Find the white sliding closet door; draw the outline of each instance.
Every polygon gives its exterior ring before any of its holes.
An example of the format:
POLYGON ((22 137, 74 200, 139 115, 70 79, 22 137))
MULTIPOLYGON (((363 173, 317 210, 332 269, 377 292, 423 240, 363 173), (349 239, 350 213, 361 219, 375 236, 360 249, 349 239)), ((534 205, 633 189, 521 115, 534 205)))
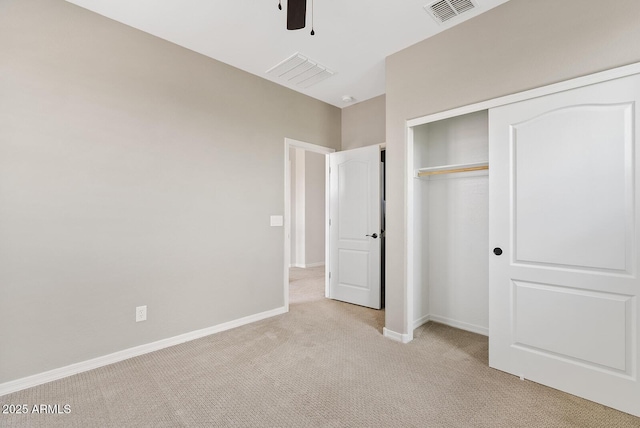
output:
POLYGON ((640 416, 640 384, 638 380, 640 332, 640 291, 638 245, 640 170, 638 172, 640 76, 636 75, 491 109, 489 118, 490 150, 490 366, 636 415, 640 416))

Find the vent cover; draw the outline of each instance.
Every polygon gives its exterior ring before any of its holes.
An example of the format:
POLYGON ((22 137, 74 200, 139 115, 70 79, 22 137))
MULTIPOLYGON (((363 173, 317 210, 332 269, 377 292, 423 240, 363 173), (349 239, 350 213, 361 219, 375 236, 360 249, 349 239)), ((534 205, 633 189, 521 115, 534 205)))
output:
POLYGON ((476 7, 475 1, 470 0, 440 0, 423 7, 438 23, 442 23, 476 7))
POLYGON ((296 53, 265 72, 270 74, 285 82, 306 88, 316 84, 321 81, 335 74, 334 72, 298 53, 296 53))

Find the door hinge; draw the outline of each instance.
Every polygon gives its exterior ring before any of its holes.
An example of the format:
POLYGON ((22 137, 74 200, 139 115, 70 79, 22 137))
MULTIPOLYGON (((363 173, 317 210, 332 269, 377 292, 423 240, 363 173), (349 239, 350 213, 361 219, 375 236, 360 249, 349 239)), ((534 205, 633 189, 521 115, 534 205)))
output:
POLYGON ((331 174, 331 167, 329 167, 329 174, 331 174))
POLYGON ((331 272, 329 272, 329 279, 331 279, 331 272))
POLYGON ((329 226, 333 225, 332 224, 332 222, 330 218, 329 220, 329 226))

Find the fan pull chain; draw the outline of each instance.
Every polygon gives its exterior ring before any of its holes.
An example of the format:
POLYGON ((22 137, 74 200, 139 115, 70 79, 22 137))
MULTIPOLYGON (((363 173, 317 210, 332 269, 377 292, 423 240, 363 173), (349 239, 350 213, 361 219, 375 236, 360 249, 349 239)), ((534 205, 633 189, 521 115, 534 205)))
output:
POLYGON ((312 0, 311 16, 312 24, 312 28, 310 34, 311 36, 315 35, 315 32, 313 27, 314 25, 314 0, 312 0))
POLYGON ((281 10, 282 10, 281 0, 279 0, 278 9, 281 10))

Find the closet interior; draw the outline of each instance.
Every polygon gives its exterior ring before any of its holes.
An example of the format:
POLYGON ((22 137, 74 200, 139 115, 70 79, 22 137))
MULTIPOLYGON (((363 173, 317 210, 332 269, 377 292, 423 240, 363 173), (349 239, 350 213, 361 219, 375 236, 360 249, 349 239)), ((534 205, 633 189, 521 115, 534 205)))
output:
POLYGON ((413 268, 414 282, 413 299, 414 329, 430 320, 482 334, 488 335, 489 314, 489 291, 488 254, 489 241, 488 111, 484 110, 420 125, 413 127, 413 182, 414 256, 413 268))

